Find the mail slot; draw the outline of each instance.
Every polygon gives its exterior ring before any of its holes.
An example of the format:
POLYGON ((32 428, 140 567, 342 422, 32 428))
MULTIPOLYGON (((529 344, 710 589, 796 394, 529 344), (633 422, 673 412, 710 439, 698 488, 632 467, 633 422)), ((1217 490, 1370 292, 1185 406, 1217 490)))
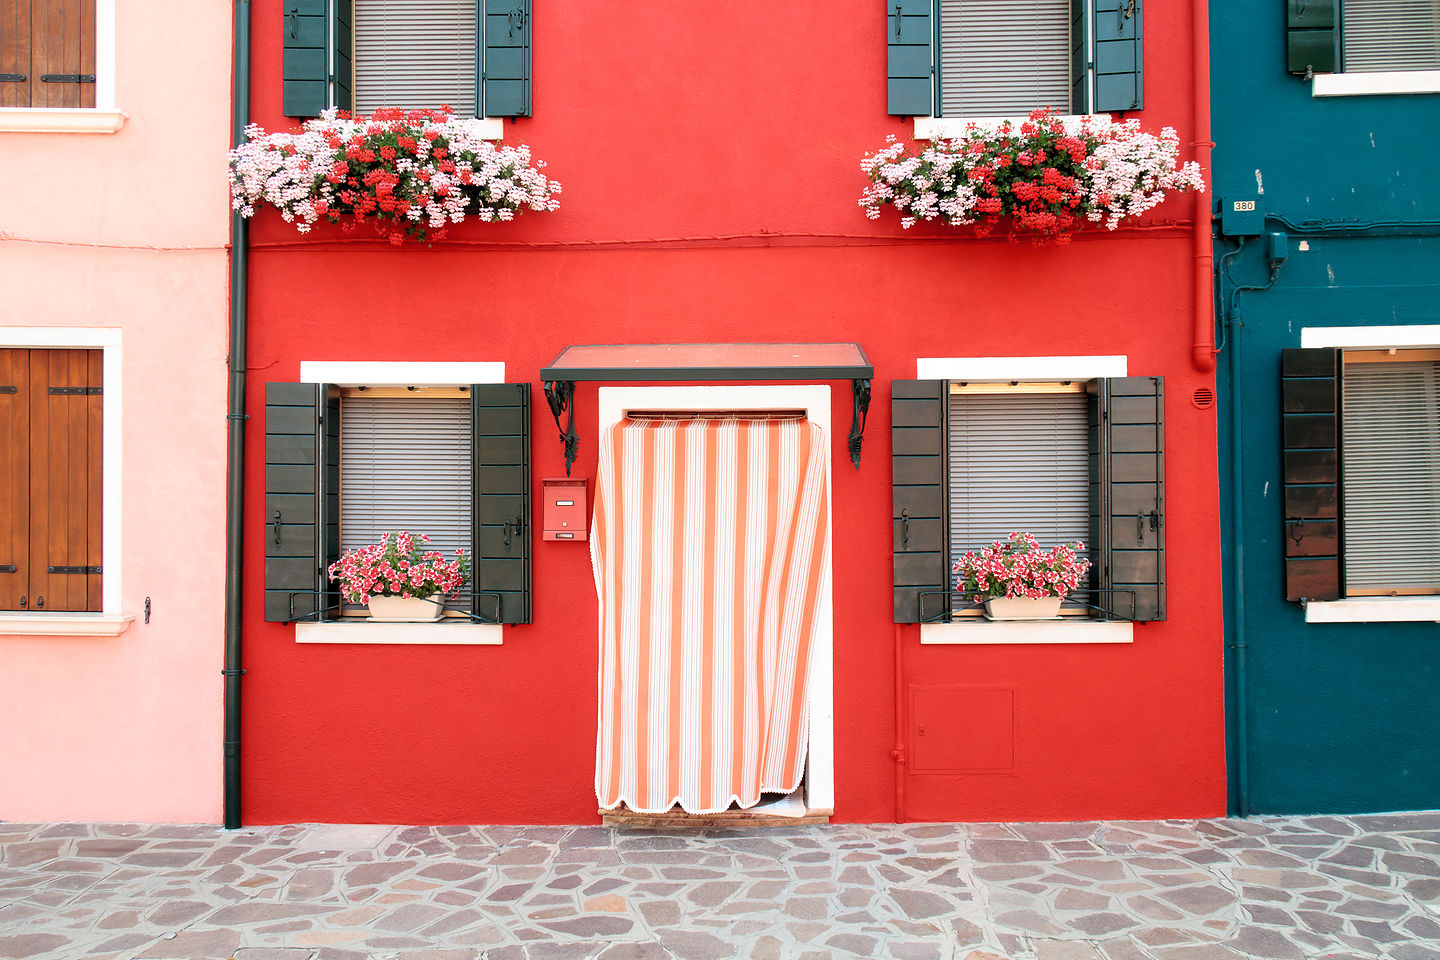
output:
POLYGON ((582 478, 543 478, 542 482, 543 496, 543 540, 588 540, 587 493, 587 480, 582 478))

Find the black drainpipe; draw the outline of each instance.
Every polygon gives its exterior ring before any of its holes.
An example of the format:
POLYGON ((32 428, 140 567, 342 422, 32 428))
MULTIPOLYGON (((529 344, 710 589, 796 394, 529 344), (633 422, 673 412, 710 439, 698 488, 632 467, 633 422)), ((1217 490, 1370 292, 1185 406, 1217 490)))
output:
MULTIPOLYGON (((247 277, 248 273, 247 222, 237 212, 232 214, 230 245, 229 385, 227 423, 228 441, 225 614, 223 784, 224 828, 240 828, 241 770, 240 766, 242 647, 241 635, 243 499, 245 438, 247 277)), ((232 146, 242 143, 249 120, 250 0, 235 0, 232 113, 232 146)))

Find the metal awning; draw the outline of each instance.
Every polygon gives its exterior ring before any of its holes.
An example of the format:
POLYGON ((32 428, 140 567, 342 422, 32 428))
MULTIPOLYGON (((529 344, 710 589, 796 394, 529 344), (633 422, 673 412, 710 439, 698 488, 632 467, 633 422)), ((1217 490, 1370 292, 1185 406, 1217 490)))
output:
POLYGON ((541 373, 545 393, 564 444, 567 476, 578 452, 578 437, 574 429, 573 390, 576 381, 630 382, 641 381, 772 381, 851 379, 854 410, 849 440, 850 458, 858 469, 874 369, 861 346, 855 343, 693 343, 689 344, 616 344, 567 346, 541 373), (568 424, 562 426, 560 417, 568 411, 568 424))

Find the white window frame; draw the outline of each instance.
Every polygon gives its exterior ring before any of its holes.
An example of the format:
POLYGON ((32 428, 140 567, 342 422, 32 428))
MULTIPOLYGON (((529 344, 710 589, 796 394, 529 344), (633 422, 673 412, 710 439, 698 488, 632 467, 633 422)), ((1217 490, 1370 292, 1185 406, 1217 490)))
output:
POLYGON ((102 351, 102 564, 103 568, 101 612, 0 612, 0 635, 61 636, 115 636, 124 632, 135 617, 122 614, 123 446, 123 332, 118 328, 78 327, 0 327, 0 347, 23 349, 98 349, 102 351))
MULTIPOLYGON (((660 411, 805 410, 807 419, 821 427, 828 447, 831 430, 831 397, 829 385, 754 385, 686 386, 654 387, 602 387, 597 391, 598 427, 602 432, 622 420, 630 410, 660 411)), ((822 570, 817 629, 813 642, 806 704, 809 715, 805 803, 809 815, 833 814, 835 801, 834 705, 833 678, 834 632, 832 550, 827 552, 822 570)), ((832 470, 827 470, 827 527, 834 533, 831 503, 832 470)))
MULTIPOLYGON (((1095 356, 969 357, 933 357, 916 359, 917 378, 924 380, 960 380, 974 382, 1081 380, 1128 376, 1128 358, 1125 354, 1095 356)), ((1047 622, 988 621, 982 618, 969 618, 942 623, 920 623, 920 643, 939 645, 1054 644, 1110 644, 1133 643, 1134 623, 1127 621, 1100 621, 1077 618, 1065 621, 1047 622)))
MULTIPOLYGON (((1358 597, 1327 601, 1303 601, 1306 623, 1316 623, 1440 621, 1440 596, 1403 596, 1399 597, 1358 597)), ((1301 348, 1387 349, 1440 348, 1440 324, 1432 325, 1403 325, 1328 327, 1306 327, 1301 330, 1301 348)))
POLYGON ((39 133, 82 133, 108 134, 120 131, 127 116, 116 107, 115 41, 116 35, 116 0, 96 0, 96 106, 89 108, 40 108, 28 107, 0 108, 0 132, 39 133))
MULTIPOLYGON (((1357 72, 1339 72, 1313 75, 1312 80, 1312 97, 1439 94, 1440 92, 1440 69, 1432 70, 1357 72)), ((1337 19, 1336 32, 1342 32, 1340 56, 1343 68, 1344 49, 1341 5, 1337 5, 1335 12, 1337 19)))
MULTIPOLYGON (((504 362, 301 361, 300 382, 334 384, 341 387, 390 386, 459 387, 480 383, 504 383, 504 362)), ((360 620, 296 621, 295 626, 295 643, 329 643, 407 645, 500 645, 503 640, 503 625, 470 622, 380 623, 360 620)))

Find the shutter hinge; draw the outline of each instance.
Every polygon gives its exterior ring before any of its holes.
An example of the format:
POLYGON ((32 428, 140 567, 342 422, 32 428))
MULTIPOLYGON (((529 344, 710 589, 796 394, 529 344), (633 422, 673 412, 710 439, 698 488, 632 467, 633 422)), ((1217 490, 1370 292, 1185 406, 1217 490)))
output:
POLYGON ((23 82, 27 79, 27 75, 22 73, 0 73, 0 82, 23 82))
POLYGON ((96 83, 96 75, 70 74, 44 74, 40 76, 41 82, 48 83, 96 83))
POLYGON ((104 389, 99 386, 64 386, 60 387, 52 386, 48 388, 48 393, 52 395, 102 395, 104 389))
POLYGON ((0 564, 0 573, 14 573, 18 571, 18 567, 14 564, 0 564))
POLYGON ((54 574, 102 574, 102 566, 64 565, 47 566, 47 573, 54 574))
POLYGON ((18 394, 18 387, 15 385, 0 385, 0 394, 18 394))

